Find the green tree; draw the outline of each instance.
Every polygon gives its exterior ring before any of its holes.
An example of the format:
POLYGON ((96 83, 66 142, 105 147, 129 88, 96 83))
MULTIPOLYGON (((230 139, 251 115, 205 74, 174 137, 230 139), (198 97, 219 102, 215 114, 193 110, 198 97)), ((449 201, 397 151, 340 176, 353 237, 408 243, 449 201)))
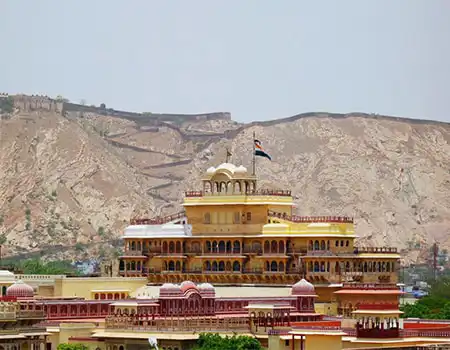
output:
POLYGON ((258 350, 262 349, 261 345, 258 340, 252 337, 246 336, 241 336, 223 337, 218 334, 206 333, 201 333, 197 342, 197 346, 193 349, 198 350, 258 350))
POLYGON ((7 98, 0 98, 0 112, 7 113, 12 113, 14 109, 14 102, 12 97, 10 96, 5 97, 7 98))
POLYGON ((62 343, 57 346, 57 350, 88 350, 88 348, 86 345, 79 343, 62 343))
POLYGON ((29 259, 18 264, 19 269, 23 270, 23 274, 76 274, 76 270, 71 266, 70 262, 66 261, 56 261, 44 262, 39 259, 29 259))

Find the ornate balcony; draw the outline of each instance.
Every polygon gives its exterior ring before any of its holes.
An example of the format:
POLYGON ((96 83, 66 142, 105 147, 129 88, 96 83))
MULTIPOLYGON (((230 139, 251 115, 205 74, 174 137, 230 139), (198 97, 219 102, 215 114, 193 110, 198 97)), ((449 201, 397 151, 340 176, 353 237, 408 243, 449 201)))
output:
POLYGON ((148 251, 140 250, 131 250, 127 249, 127 251, 126 249, 121 257, 131 257, 144 256, 148 256, 148 251))
POLYGON ((45 318, 46 314, 45 314, 44 310, 19 310, 17 313, 16 317, 19 319, 38 319, 45 318))
POLYGON ((262 255, 263 252, 261 248, 257 249, 252 248, 248 247, 244 247, 243 252, 244 255, 262 255))
POLYGON ((187 317, 168 319, 156 319, 152 320, 151 316, 147 315, 137 315, 139 316, 131 317, 109 316, 105 319, 105 329, 113 329, 128 330, 146 332, 160 332, 187 331, 191 332, 206 331, 222 332, 239 331, 249 331, 249 326, 248 317, 228 318, 205 318, 187 317))
POLYGON ((344 216, 291 216, 284 214, 272 211, 268 211, 268 217, 274 217, 279 218, 284 220, 296 223, 354 223, 354 219, 352 217, 344 216))
POLYGON ((399 290, 398 286, 396 284, 388 283, 343 283, 343 288, 346 289, 362 289, 371 290, 376 289, 399 290))
POLYGON ((185 191, 185 197, 194 197, 215 196, 238 196, 242 195, 247 196, 272 196, 291 197, 291 190, 280 190, 260 189, 262 190, 243 192, 215 192, 193 191, 185 191))
POLYGON ((179 219, 183 218, 185 216, 185 212, 183 211, 175 214, 162 217, 148 218, 134 218, 130 220, 130 225, 160 225, 179 219))
POLYGON ((398 310, 399 308, 399 304, 397 303, 362 303, 364 304, 360 304, 357 309, 360 310, 398 310))
POLYGON ((397 328, 384 329, 376 328, 357 328, 356 331, 356 336, 359 338, 399 338, 400 336, 400 330, 397 328))
POLYGON ((307 249, 305 248, 287 248, 286 253, 289 255, 303 255, 307 254, 307 249))
POLYGON ((397 248, 393 247, 355 247, 354 252, 356 254, 370 253, 383 254, 397 254, 398 252, 397 248))

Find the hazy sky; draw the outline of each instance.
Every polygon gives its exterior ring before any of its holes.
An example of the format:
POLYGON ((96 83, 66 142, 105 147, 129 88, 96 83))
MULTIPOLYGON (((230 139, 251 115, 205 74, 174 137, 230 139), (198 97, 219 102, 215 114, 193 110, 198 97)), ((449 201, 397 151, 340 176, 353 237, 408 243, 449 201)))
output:
POLYGON ((2 36, 0 50, 0 91, 62 95, 76 102, 85 99, 89 105, 103 103, 112 108, 136 111, 192 113, 218 111, 230 111, 235 120, 245 121, 273 119, 311 111, 346 112, 357 111, 427 119, 450 121, 450 0, 331 0, 327 1, 277 0, 178 0, 89 0, 0 0, 0 32, 2 36))

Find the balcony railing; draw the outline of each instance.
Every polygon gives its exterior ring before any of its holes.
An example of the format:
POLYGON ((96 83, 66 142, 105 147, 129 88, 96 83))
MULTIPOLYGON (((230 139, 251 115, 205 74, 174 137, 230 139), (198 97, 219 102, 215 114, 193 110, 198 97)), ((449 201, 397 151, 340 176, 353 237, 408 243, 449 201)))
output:
POLYGON ((397 248, 393 247, 355 247, 354 251, 356 254, 369 253, 398 253, 398 252, 397 248))
POLYGON ((248 255, 262 255, 262 249, 256 249, 244 247, 243 252, 243 254, 248 255))
POLYGON ((399 290, 398 286, 396 284, 388 283, 343 283, 343 288, 348 289, 368 289, 366 290, 378 289, 399 290))
POLYGON ((46 314, 45 314, 44 310, 20 310, 19 312, 18 310, 16 317, 20 319, 30 319, 41 318, 45 318, 46 314))
POLYGON ((378 304, 372 303, 366 303, 362 304, 358 304, 360 305, 356 308, 359 310, 398 310, 399 308, 399 304, 397 303, 376 303, 378 304))
POLYGON ((400 331, 398 328, 384 329, 370 328, 366 329, 362 328, 357 328, 356 331, 356 336, 359 338, 399 338, 400 336, 400 331))
POLYGON ((243 268, 243 273, 250 274, 261 274, 263 273, 263 269, 255 268, 252 269, 246 268, 244 270, 243 268))
POLYGON ((285 214, 272 211, 268 211, 268 216, 278 218, 296 223, 354 223, 354 219, 352 217, 342 216, 290 216, 285 214))
POLYGON ((185 216, 185 212, 183 211, 176 214, 166 216, 162 217, 148 218, 134 218, 130 220, 130 225, 159 225, 167 223, 171 221, 172 221, 183 218, 185 216))
POLYGON ((184 331, 189 331, 193 332, 198 331, 206 331, 227 332, 239 330, 244 331, 249 331, 248 317, 242 317, 225 319, 219 318, 201 318, 189 317, 173 319, 157 319, 153 320, 148 317, 137 317, 133 318, 108 316, 105 320, 105 329, 120 329, 147 332, 152 331, 163 332, 184 331))
POLYGON ((185 191, 185 197, 194 197, 215 196, 237 196, 241 195, 250 196, 272 196, 291 197, 291 190, 278 190, 262 189, 257 191, 237 192, 216 192, 194 191, 185 191))
POLYGON ((148 251, 140 250, 125 250, 122 256, 134 256, 132 257, 139 256, 146 256, 148 255, 148 251))

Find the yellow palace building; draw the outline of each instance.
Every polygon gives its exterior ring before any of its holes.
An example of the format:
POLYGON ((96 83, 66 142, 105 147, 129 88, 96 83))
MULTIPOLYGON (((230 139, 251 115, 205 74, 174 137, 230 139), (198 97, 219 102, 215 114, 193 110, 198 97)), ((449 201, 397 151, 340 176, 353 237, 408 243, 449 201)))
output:
MULTIPOLYGON (((198 283, 212 283, 216 285, 248 285, 272 287, 289 286, 304 278, 314 284, 320 302, 333 302, 344 284, 355 283, 359 285, 394 285, 398 283, 399 255, 395 248, 357 247, 353 218, 344 216, 298 216, 293 213, 294 200, 289 190, 258 189, 258 179, 244 167, 224 162, 217 167, 208 168, 202 179, 203 186, 202 190, 185 192, 184 211, 175 215, 150 219, 133 219, 124 232, 125 250, 120 259, 120 275, 130 277, 147 277, 150 284, 177 283, 188 280, 198 283)), ((340 293, 339 313, 351 313, 358 301, 358 289, 340 293)), ((375 299, 386 297, 376 294, 369 297, 375 299)), ((364 295, 364 301, 370 296, 364 295)))

